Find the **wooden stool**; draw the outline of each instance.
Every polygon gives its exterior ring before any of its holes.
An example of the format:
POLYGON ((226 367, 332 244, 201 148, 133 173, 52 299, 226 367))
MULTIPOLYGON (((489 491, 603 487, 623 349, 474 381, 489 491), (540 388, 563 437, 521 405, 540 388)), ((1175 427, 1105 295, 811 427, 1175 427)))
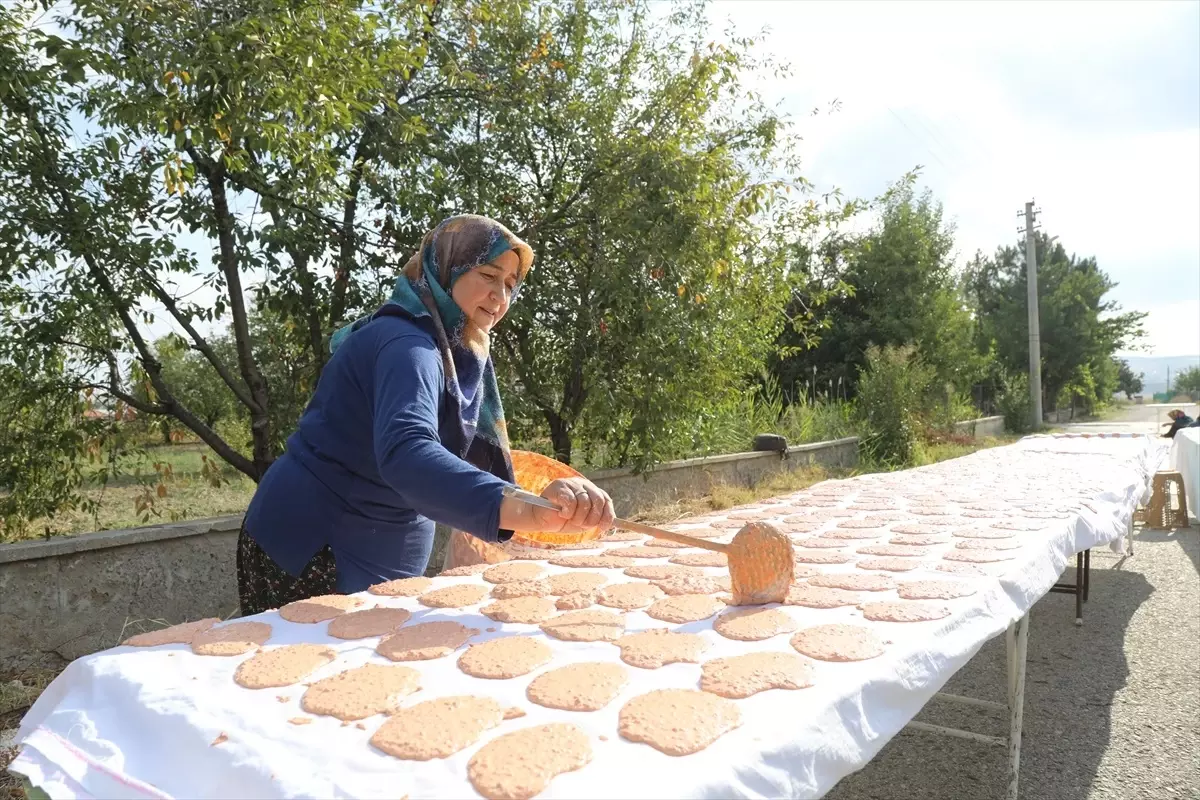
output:
POLYGON ((1145 513, 1146 527, 1162 530, 1186 527, 1188 522, 1187 502, 1181 473, 1174 471, 1163 471, 1156 473, 1153 477, 1151 498, 1145 513), (1178 507, 1174 507, 1171 501, 1172 485, 1177 490, 1178 500, 1178 507))

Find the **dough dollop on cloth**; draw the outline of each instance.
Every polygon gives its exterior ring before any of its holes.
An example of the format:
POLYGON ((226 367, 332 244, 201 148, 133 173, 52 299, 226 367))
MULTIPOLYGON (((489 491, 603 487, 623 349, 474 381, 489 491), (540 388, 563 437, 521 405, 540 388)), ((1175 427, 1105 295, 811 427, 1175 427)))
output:
POLYGON ((301 699, 301 707, 309 713, 336 717, 344 721, 360 720, 377 714, 390 713, 398 707, 401 698, 416 691, 420 686, 420 673, 413 669, 399 665, 366 664, 315 682, 305 692, 301 699))
POLYGON ((286 604, 278 612, 281 618, 294 623, 313 624, 329 620, 363 604, 361 599, 350 596, 334 594, 314 597, 286 604))
POLYGON ((524 675, 550 661, 553 652, 542 640, 524 636, 509 636, 473 645, 459 657, 458 666, 465 673, 474 677, 488 679, 508 679, 524 675))
POLYGON ((813 684, 811 665, 797 654, 778 652, 755 652, 743 655, 709 660, 702 665, 700 688, 704 691, 734 699, 741 699, 763 691, 774 689, 792 690, 806 688, 813 684))
POLYGON ((416 597, 432 588, 432 579, 427 577, 411 577, 389 581, 371 586, 367 591, 372 594, 382 596, 416 597))
POLYGON ((504 563, 493 566, 483 572, 482 576, 484 580, 490 583, 499 584, 521 580, 534 580, 540 578, 544 573, 544 569, 540 564, 521 562, 516 563, 504 563))
MULTIPOLYGON (((554 615, 556 611, 555 603, 547 597, 541 596, 521 596, 516 598, 498 600, 483 607, 480 612, 491 619, 501 622, 523 624, 539 624, 554 615)), ((512 584, 499 584, 503 586, 512 584)))
POLYGON ((562 614, 541 624, 542 631, 552 637, 563 641, 582 642, 615 641, 625 632, 625 620, 623 615, 603 610, 582 610, 562 614))
POLYGON ((452 621, 434 621, 417 624, 402 628, 396 633, 386 637, 377 645, 376 652, 393 661, 410 661, 434 659, 448 655, 480 631, 452 621))
POLYGON ((262 622, 247 621, 231 623, 217 627, 209 628, 195 635, 191 641, 191 648, 196 655, 217 656, 230 656, 241 655, 266 643, 272 632, 271 625, 262 622))
POLYGON ((403 708, 391 716, 370 738, 370 744, 388 754, 400 759, 421 761, 448 757, 475 743, 484 732, 501 724, 505 716, 505 708, 498 702, 490 698, 474 696, 451 696, 434 699, 403 708))
POLYGON ((207 618, 199 620, 175 625, 158 630, 141 633, 130 637, 121 643, 123 646, 150 647, 171 644, 190 644, 197 635, 209 629, 221 620, 214 618, 207 618))
POLYGON ((581 592, 593 592, 608 582, 608 578, 600 573, 586 572, 570 572, 551 576, 545 580, 552 595, 559 596, 581 592))
POLYGON ((330 636, 341 639, 351 640, 379 636, 392 632, 411 619, 411 612, 400 608, 377 607, 353 612, 336 617, 330 621, 327 629, 330 636))
POLYGON ((721 615, 713 624, 713 630, 725 638, 742 641, 761 641, 782 633, 793 632, 798 624, 785 612, 780 609, 751 608, 731 610, 721 615))
POLYGON ((234 674, 234 681, 245 688, 258 689, 286 686, 299 682, 321 667, 332 662, 338 656, 334 650, 323 645, 305 644, 283 646, 261 652, 240 664, 234 674))
POLYGON ((865 660, 877 657, 883 653, 885 648, 882 640, 869 629, 861 625, 843 624, 826 624, 803 629, 792 637, 791 644, 799 653, 818 660, 840 662, 865 660))
POLYGON ((618 715, 618 730, 621 736, 630 741, 644 743, 668 755, 675 756, 689 755, 704 749, 725 733, 740 726, 742 721, 740 711, 734 702, 707 692, 683 689, 662 689, 637 696, 628 701, 618 715))
POLYGON ((647 615, 654 619, 675 624, 682 624, 699 621, 711 617, 724 607, 725 603, 714 597, 704 594, 674 595, 657 600, 646 610, 647 615))
POLYGON ((619 665, 605 662, 585 662, 560 667, 541 674, 531 682, 526 691, 529 700, 542 706, 571 711, 595 711, 604 707, 616 697, 628 682, 628 674, 625 668, 619 665))
POLYGON ((674 632, 664 628, 658 628, 627 634, 617 639, 615 643, 621 650, 621 659, 632 666, 647 669, 656 669, 670 663, 697 663, 701 655, 708 647, 707 643, 700 635, 674 632))
POLYGON ((550 723, 501 735, 481 747, 468 762, 468 778, 479 793, 489 800, 527 800, 541 793, 557 775, 580 769, 592 759, 592 747, 585 733, 576 726, 569 723, 550 723))
POLYGON ((484 586, 472 583, 463 583, 435 589, 419 596, 418 601, 423 605, 436 608, 460 608, 477 604, 486 598, 488 591, 484 586))
POLYGON ((597 602, 601 605, 624 610, 631 610, 644 608, 663 596, 662 590, 653 584, 645 583, 629 582, 625 583, 611 584, 598 591, 597 602))

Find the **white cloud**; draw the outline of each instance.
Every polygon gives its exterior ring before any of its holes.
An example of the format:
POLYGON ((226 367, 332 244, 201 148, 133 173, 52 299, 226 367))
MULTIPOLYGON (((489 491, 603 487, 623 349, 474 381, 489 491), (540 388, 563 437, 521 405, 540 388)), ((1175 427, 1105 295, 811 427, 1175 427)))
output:
POLYGON ((710 14, 716 32, 732 17, 740 34, 771 28, 761 48, 792 64, 791 79, 763 79, 756 88, 796 117, 808 177, 822 188, 838 186, 851 195, 872 196, 917 164, 924 164, 923 181, 945 204, 947 214, 957 222, 959 251, 963 256, 1017 242, 1018 212, 1026 200, 1037 199, 1044 227, 1080 256, 1092 255, 1119 285, 1112 296, 1125 307, 1149 311, 1147 344, 1156 355, 1200 352, 1200 45, 1194 34, 1200 22, 1200 3, 1092 3, 742 2, 715 2, 710 14), (809 117, 808 111, 839 99, 840 112, 809 117))

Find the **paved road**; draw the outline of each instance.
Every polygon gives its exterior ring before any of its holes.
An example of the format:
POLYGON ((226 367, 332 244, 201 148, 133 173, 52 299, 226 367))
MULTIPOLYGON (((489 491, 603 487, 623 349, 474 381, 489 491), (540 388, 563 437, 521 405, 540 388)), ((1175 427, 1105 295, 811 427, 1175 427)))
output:
POLYGON ((1195 420, 1200 412, 1196 404, 1187 405, 1165 404, 1132 405, 1111 418, 1096 422, 1068 423, 1061 426, 1072 432, 1115 432, 1138 433, 1162 433, 1167 429, 1163 426, 1168 422, 1167 412, 1174 408, 1180 408, 1195 420))
MULTIPOLYGON (((1133 557, 1122 560, 1106 549, 1092 552, 1092 589, 1081 629, 1074 626, 1074 597, 1050 593, 1036 604, 1031 614, 1020 788, 1021 800, 1119 800, 1141 798, 1196 800, 1200 793, 1200 528, 1170 532, 1138 530, 1133 557)), ((1002 748, 920 732, 905 731, 893 739, 867 767, 845 779, 827 795, 828 800, 999 800, 1005 796, 1007 753, 1002 748)), ((943 689, 948 692, 1003 702, 1005 663, 1003 636, 989 642, 943 689)), ((927 722, 995 735, 1007 734, 1007 715, 932 702, 917 717, 927 722)), ((1073 581, 1073 568, 1064 577, 1073 581)))

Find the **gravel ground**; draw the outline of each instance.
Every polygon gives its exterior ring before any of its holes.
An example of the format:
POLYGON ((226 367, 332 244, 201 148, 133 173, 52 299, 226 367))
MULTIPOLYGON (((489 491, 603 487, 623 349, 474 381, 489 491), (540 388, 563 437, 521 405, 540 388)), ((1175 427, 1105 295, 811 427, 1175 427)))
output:
MULTIPOLYGON (((1113 798, 1200 799, 1200 529, 1194 527, 1174 532, 1137 531, 1134 557, 1122 560, 1106 549, 1092 551, 1091 590, 1082 628, 1074 627, 1074 596, 1051 593, 1038 602, 1031 615, 1020 781, 1020 797, 1029 800, 1096 800, 1113 798)), ((892 740, 867 767, 843 780, 826 797, 832 800, 989 800, 1006 796, 1007 752, 1003 748, 907 729, 892 740)), ((988 643, 945 687, 946 692, 1004 702, 1005 649, 1002 635, 988 643)), ((996 735, 1007 735, 1007 715, 934 701, 918 717, 921 721, 996 735)), ((1073 581, 1073 567, 1063 579, 1073 581)))

